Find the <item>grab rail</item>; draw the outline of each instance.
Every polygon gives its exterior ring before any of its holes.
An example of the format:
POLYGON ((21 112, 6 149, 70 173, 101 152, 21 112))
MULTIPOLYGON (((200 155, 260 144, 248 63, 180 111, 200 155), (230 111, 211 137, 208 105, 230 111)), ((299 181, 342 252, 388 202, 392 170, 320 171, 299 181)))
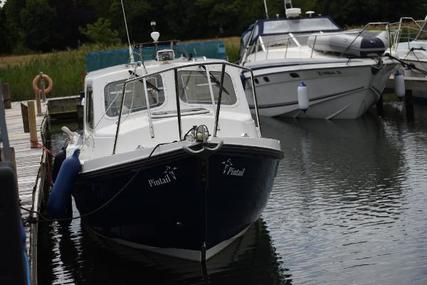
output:
POLYGON ((349 35, 354 34, 355 38, 351 42, 345 49, 341 54, 341 57, 345 55, 357 39, 372 26, 379 26, 377 25, 387 26, 383 30, 388 32, 389 42, 389 47, 391 51, 391 34, 389 26, 391 24, 388 22, 371 22, 366 25, 360 30, 348 31, 334 32, 330 32, 324 33, 320 31, 317 33, 311 33, 297 34, 291 33, 283 34, 283 38, 267 41, 261 36, 258 37, 257 42, 245 47, 245 54, 241 63, 243 66, 246 62, 249 54, 258 52, 258 45, 262 46, 262 51, 266 53, 265 58, 266 60, 271 52, 271 49, 275 46, 280 46, 285 49, 285 53, 284 58, 287 59, 288 57, 288 51, 292 42, 296 48, 303 48, 308 46, 301 44, 300 39, 307 38, 314 34, 314 40, 313 45, 311 48, 310 58, 314 58, 314 51, 318 42, 319 37, 328 36, 336 34, 345 34, 349 35))
MULTIPOLYGON (((124 103, 125 92, 127 84, 137 81, 143 80, 145 86, 146 82, 146 78, 172 71, 174 72, 174 77, 175 85, 177 116, 179 136, 179 140, 182 141, 182 130, 181 113, 178 80, 178 70, 193 67, 199 67, 213 65, 222 65, 221 86, 222 87, 226 68, 228 66, 242 70, 245 74, 247 71, 250 75, 250 78, 255 109, 256 118, 255 122, 257 130, 261 135, 260 126, 260 119, 258 107, 258 103, 254 80, 253 71, 248 68, 224 61, 212 61, 210 62, 193 62, 179 66, 169 67, 159 71, 145 74, 144 75, 128 79, 124 82, 122 90, 122 96, 120 106, 120 112, 118 118, 116 132, 114 140, 113 156, 116 152, 121 123, 124 103)), ((220 108, 222 97, 222 88, 220 88, 220 90, 216 112, 214 130, 214 136, 216 136, 216 130, 218 129, 220 108)), ((147 108, 148 115, 151 122, 150 128, 153 127, 153 133, 155 128, 152 126, 151 115, 151 110, 147 108)), ((149 102, 146 96, 147 104, 149 106, 149 102)))

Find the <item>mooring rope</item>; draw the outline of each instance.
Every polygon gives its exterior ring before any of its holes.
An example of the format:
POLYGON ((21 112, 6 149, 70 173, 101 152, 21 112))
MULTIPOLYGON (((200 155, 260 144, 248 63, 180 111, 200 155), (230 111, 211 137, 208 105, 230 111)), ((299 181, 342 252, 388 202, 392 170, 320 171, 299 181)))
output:
POLYGON ((410 69, 416 70, 424 74, 425 75, 427 75, 427 71, 416 67, 415 65, 411 63, 407 63, 404 61, 396 57, 395 57, 388 53, 386 53, 385 56, 390 57, 388 58, 393 59, 399 62, 401 65, 410 69))
MULTIPOLYGON (((85 218, 95 214, 100 211, 106 207, 112 202, 123 192, 127 189, 127 188, 140 173, 144 169, 141 166, 138 170, 112 197, 98 207, 90 211, 75 217, 51 219, 52 218, 47 217, 39 211, 38 211, 20 206, 21 209, 31 214, 37 214, 41 218, 43 222, 55 222, 70 221, 85 218)), ((157 149, 157 148, 161 146, 170 143, 160 143, 155 146, 147 158, 151 158, 154 153, 157 149)), ((34 220, 31 216, 25 221, 29 223, 35 223, 39 221, 34 220)), ((37 191, 36 190, 37 185, 35 185, 33 191, 37 191)), ((40 175, 40 170, 37 177, 37 180, 40 175)), ((177 142, 176 140, 171 143, 177 142)))

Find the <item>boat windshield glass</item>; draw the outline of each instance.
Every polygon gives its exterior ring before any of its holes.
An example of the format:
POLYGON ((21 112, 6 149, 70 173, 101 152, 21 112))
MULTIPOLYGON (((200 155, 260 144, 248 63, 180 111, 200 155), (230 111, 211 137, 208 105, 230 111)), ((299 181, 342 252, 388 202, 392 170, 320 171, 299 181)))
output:
POLYGON ((417 40, 427 40, 427 21, 422 27, 419 32, 417 36, 417 40))
MULTIPOLYGON (((183 70, 178 72, 178 79, 179 95, 182 101, 192 104, 212 104, 212 99, 209 86, 208 73, 203 70, 183 70)), ((221 102, 222 105, 234 105, 237 101, 236 96, 231 78, 226 72, 224 76, 223 90, 221 102)), ((215 102, 218 101, 221 77, 221 72, 215 71, 210 71, 209 74, 210 79, 215 102)))
POLYGON ((285 19, 281 20, 267 21, 263 22, 263 35, 273 34, 296 33, 312 32, 325 31, 337 31, 341 29, 328 18, 306 18, 304 19, 285 19))
MULTIPOLYGON (((123 114, 137 112, 147 108, 144 87, 142 80, 130 82, 131 83, 126 84, 125 97, 123 109, 123 114)), ((105 106, 106 114, 110 117, 118 116, 120 111, 120 106, 122 99, 123 85, 125 80, 113 82, 105 86, 105 106)), ((151 108, 162 105, 165 100, 162 79, 158 74, 157 76, 146 78, 148 96, 151 108)))
POLYGON ((272 47, 284 47, 282 46, 291 47, 296 47, 298 46, 296 42, 297 42, 301 45, 307 45, 307 43, 308 39, 311 34, 308 34, 304 35, 294 35, 294 37, 288 36, 290 35, 274 35, 262 36, 263 44, 264 42, 265 47, 269 48, 272 47))

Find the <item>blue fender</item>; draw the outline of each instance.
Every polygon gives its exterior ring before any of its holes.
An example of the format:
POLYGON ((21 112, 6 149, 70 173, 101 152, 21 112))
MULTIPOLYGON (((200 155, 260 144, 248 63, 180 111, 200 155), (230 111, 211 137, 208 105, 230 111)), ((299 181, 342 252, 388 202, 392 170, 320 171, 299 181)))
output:
POLYGON ((47 206, 49 216, 54 219, 71 218, 72 214, 72 209, 71 196, 77 176, 81 169, 81 164, 79 158, 80 150, 76 149, 72 155, 63 162, 60 169, 52 190, 50 194, 47 206))

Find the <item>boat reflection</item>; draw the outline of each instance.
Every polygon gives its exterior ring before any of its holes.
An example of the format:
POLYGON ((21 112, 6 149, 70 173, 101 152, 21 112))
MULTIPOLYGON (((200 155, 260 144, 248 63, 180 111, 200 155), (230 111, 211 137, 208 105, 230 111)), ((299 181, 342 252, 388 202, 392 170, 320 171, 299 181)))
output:
POLYGON ((97 236, 78 221, 74 221, 70 227, 66 227, 56 224, 50 226, 50 250, 42 250, 42 252, 53 252, 54 256, 47 258, 41 258, 42 263, 39 267, 44 269, 44 280, 40 280, 42 284, 70 283, 81 284, 132 284, 136 283, 142 284, 292 284, 291 276, 287 270, 283 269, 272 245, 270 235, 263 220, 259 220, 248 229, 245 234, 232 243, 229 247, 207 261, 207 276, 203 276, 200 263, 193 262, 128 248, 97 236))

